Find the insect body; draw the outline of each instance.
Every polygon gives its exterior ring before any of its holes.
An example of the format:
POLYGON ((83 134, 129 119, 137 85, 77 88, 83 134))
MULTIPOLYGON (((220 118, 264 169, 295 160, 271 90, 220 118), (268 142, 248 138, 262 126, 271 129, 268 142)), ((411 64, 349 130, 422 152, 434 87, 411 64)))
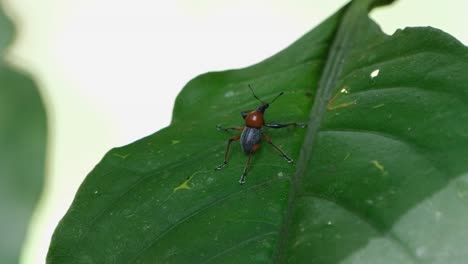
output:
POLYGON ((243 130, 240 138, 240 142, 242 149, 246 155, 249 155, 252 151, 255 146, 261 141, 261 129, 250 127, 245 127, 243 130))
POLYGON ((229 139, 225 155, 224 162, 216 167, 215 170, 221 170, 228 162, 230 147, 232 142, 240 140, 240 144, 244 152, 248 157, 246 165, 239 181, 240 184, 244 184, 250 165, 252 155, 260 146, 262 137, 280 153, 289 164, 294 161, 289 157, 278 147, 271 141, 270 137, 265 134, 262 130, 263 126, 271 128, 281 128, 291 126, 298 126, 305 127, 305 124, 299 123, 273 124, 265 124, 264 119, 264 113, 271 103, 273 103, 277 98, 283 94, 282 92, 269 103, 264 102, 257 97, 249 85, 254 97, 262 103, 256 110, 242 112, 241 114, 245 121, 245 127, 231 127, 225 128, 217 125, 218 130, 222 130, 226 131, 231 130, 237 130, 242 131, 241 135, 234 136, 229 139))

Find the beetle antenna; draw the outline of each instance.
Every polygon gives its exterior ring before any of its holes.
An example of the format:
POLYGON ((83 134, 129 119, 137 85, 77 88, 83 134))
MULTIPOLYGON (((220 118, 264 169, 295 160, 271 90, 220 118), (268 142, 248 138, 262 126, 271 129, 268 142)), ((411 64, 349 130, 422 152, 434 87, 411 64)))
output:
POLYGON ((269 104, 271 104, 279 97, 285 93, 283 92, 282 92, 272 100, 269 104))
POLYGON ((265 104, 265 102, 264 102, 255 95, 257 94, 255 94, 253 89, 249 83, 248 86, 250 89, 254 97, 263 104, 265 104))

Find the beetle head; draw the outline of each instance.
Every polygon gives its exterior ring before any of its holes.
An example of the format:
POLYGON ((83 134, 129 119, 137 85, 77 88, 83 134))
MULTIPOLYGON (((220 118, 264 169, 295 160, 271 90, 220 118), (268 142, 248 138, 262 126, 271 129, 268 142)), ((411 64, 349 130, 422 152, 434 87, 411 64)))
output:
POLYGON ((262 113, 264 113, 264 112, 269 106, 269 104, 268 103, 264 103, 259 107, 257 108, 257 112, 258 111, 262 113))
POLYGON ((280 96, 285 92, 282 92, 277 96, 269 103, 265 102, 258 98, 254 92, 252 86, 251 88, 250 83, 248 86, 251 90, 254 97, 255 98, 263 104, 259 107, 258 107, 256 111, 258 111, 262 113, 266 112, 265 111, 269 106, 272 103, 280 96))

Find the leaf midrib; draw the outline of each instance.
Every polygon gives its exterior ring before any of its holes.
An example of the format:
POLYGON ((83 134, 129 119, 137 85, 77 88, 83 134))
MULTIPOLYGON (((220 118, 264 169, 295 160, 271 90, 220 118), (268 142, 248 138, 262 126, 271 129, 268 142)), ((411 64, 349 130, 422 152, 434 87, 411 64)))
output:
POLYGON ((355 36, 362 23, 368 21, 365 19, 361 19, 364 11, 367 19, 367 7, 371 4, 372 0, 368 1, 354 1, 348 6, 340 22, 327 57, 323 72, 321 76, 314 103, 309 116, 308 129, 307 129, 297 162, 296 171, 291 180, 291 184, 286 212, 280 231, 277 246, 273 258, 273 263, 285 263, 287 254, 289 238, 289 234, 296 201, 300 193, 302 183, 305 171, 311 157, 312 151, 317 136, 319 131, 322 119, 326 111, 328 102, 337 83, 344 66, 344 62, 347 55, 352 46, 351 36, 355 36))

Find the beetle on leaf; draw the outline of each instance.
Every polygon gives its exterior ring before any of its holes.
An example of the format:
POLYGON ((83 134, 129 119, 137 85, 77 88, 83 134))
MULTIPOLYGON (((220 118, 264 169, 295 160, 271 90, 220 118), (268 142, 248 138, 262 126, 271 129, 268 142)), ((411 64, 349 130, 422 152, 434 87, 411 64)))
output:
POLYGON ((294 161, 278 147, 272 141, 269 136, 262 131, 262 127, 265 126, 271 128, 282 128, 290 126, 299 126, 303 128, 307 125, 300 123, 272 124, 265 124, 264 119, 264 114, 267 108, 279 97, 284 94, 282 92, 269 103, 264 102, 256 96, 251 86, 248 85, 254 97, 255 98, 262 103, 256 110, 250 111, 244 111, 240 113, 245 121, 245 126, 239 127, 231 127, 225 128, 218 125, 216 129, 225 131, 234 130, 242 131, 241 135, 232 136, 228 141, 227 148, 225 153, 224 162, 217 166, 214 170, 221 170, 228 162, 230 147, 232 142, 240 140, 241 148, 248 157, 247 161, 239 182, 241 185, 245 183, 247 174, 249 170, 252 154, 259 149, 262 137, 280 153, 288 163, 292 163, 294 161))

